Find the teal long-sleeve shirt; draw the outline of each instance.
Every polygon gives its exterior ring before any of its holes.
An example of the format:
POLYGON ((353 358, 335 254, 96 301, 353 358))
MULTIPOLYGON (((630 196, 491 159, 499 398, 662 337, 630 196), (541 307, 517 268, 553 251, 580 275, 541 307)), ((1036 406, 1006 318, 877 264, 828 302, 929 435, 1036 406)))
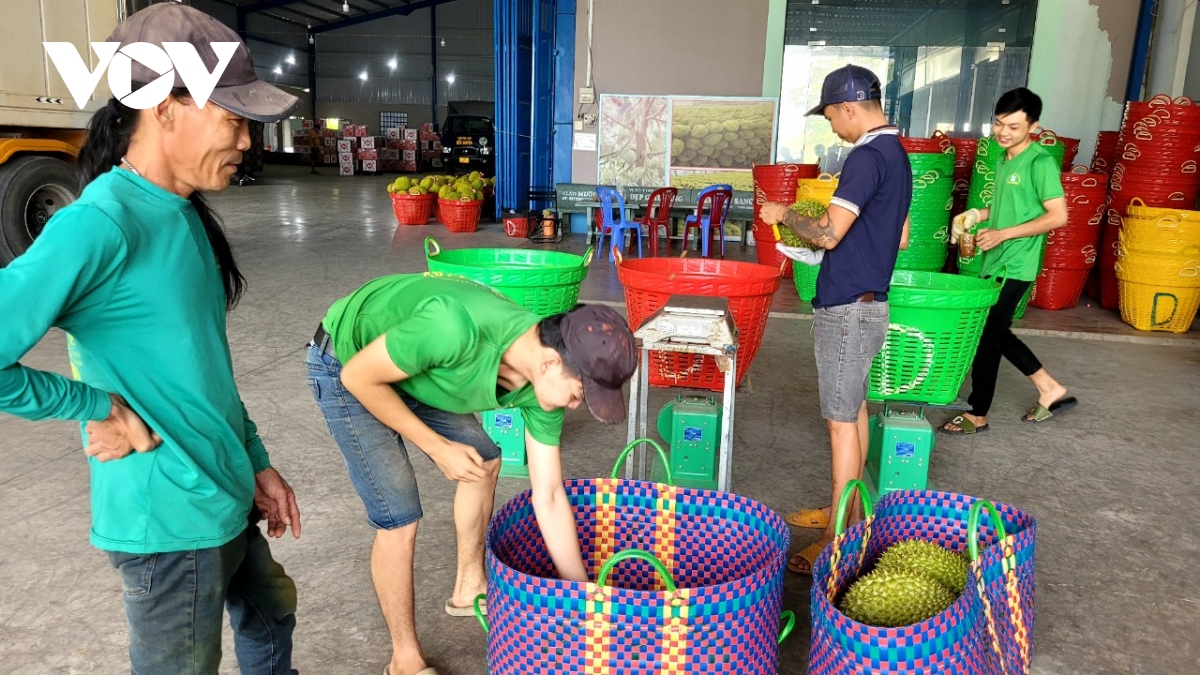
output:
POLYGON ((92 544, 103 550, 145 554, 213 547, 226 543, 245 529, 254 494, 254 474, 270 466, 268 456, 237 392, 227 340, 225 298, 220 273, 202 224, 190 202, 122 169, 114 169, 88 184, 77 201, 55 214, 29 250, 0 272, 0 411, 28 419, 104 420, 110 413, 110 392, 121 395, 164 441, 156 450, 102 463, 91 458, 92 544), (18 362, 54 326, 68 332, 73 379, 24 367, 18 362))

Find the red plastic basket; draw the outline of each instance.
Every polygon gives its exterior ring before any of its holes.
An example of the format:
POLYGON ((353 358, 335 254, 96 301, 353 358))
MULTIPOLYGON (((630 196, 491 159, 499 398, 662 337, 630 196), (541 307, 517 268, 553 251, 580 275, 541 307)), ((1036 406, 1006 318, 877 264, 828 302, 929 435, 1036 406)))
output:
POLYGON ((392 193, 391 198, 394 213, 400 225, 413 226, 426 224, 430 217, 432 208, 436 195, 431 194, 413 195, 405 193, 392 193))
POLYGON ((752 168, 752 173, 756 188, 761 189, 768 197, 767 201, 774 201, 790 203, 794 200, 798 179, 815 178, 820 175, 819 164, 793 164, 781 163, 772 165, 757 165, 752 168))
POLYGON ((949 148, 953 147, 952 143, 949 137, 940 133, 936 133, 932 138, 924 138, 901 136, 899 140, 904 148, 909 153, 939 153, 944 152, 949 148))
MULTIPOLYGON (((618 258, 617 275, 624 287, 629 323, 636 328, 654 312, 663 307, 674 294, 725 297, 738 330, 737 380, 739 384, 751 366, 761 345, 772 300, 781 283, 780 268, 753 263, 695 258, 654 258, 628 259, 618 258)), ((677 386, 722 391, 725 378, 712 357, 688 354, 651 352, 648 377, 651 385, 661 387, 677 386)))
POLYGON ((1076 307, 1091 270, 1087 269, 1043 269, 1035 282, 1029 304, 1034 307, 1049 310, 1058 310, 1076 307))
POLYGON ((469 201, 453 201, 438 198, 440 216, 443 223, 450 232, 461 233, 476 232, 480 218, 483 200, 469 201))
POLYGON ((771 226, 756 218, 753 229, 756 257, 759 264, 769 266, 780 270, 784 278, 792 278, 793 275, 791 261, 778 251, 771 226))
POLYGON ((504 228, 507 236, 517 238, 525 238, 529 237, 530 225, 528 216, 504 216, 503 221, 504 228))

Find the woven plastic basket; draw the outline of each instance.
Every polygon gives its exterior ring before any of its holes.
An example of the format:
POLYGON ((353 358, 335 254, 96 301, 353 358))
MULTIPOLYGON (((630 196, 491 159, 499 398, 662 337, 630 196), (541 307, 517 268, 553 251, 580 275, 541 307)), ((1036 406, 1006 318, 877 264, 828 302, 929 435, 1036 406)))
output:
POLYGON ((792 261, 793 277, 794 283, 799 297, 803 302, 810 303, 815 298, 817 287, 817 279, 820 269, 820 265, 811 265, 794 260, 792 261))
MULTIPOLYGON (((489 576, 487 601, 488 665, 491 675, 646 675, 685 674, 774 675, 778 668, 778 644, 791 629, 790 612, 781 613, 783 576, 790 535, 781 517, 761 503, 732 494, 616 478, 617 467, 610 478, 568 480, 564 485, 576 519, 577 532, 591 584, 559 580, 537 524, 529 490, 517 495, 495 514, 488 529, 486 559, 489 576)), ((619 463, 641 441, 634 441, 621 456, 619 463)), ((651 442, 665 463, 661 448, 651 442)))
POLYGON ((944 242, 934 237, 923 240, 911 235, 909 248, 898 251, 896 269, 903 270, 929 271, 933 272, 940 271, 944 266, 948 251, 944 242))
POLYGON ((426 260, 430 272, 467 277, 495 289, 536 314, 543 317, 568 311, 577 303, 581 285, 594 255, 594 250, 590 247, 583 256, 559 252, 508 248, 483 248, 443 250, 433 237, 425 239, 426 260))
POLYGON ((888 299, 890 307, 890 326, 884 345, 872 364, 869 381, 869 397, 873 400, 908 401, 946 404, 955 399, 973 360, 988 312, 999 297, 1000 285, 992 281, 957 275, 897 270, 893 275, 888 299))
POLYGON ((436 195, 431 194, 413 195, 402 193, 394 193, 390 195, 393 207, 393 211, 400 225, 410 226, 423 225, 428 222, 436 195))
MULTIPOLYGON (((617 275, 624 288, 629 324, 636 329, 654 312, 663 307, 672 294, 726 297, 738 332, 737 379, 739 384, 751 366, 761 344, 772 300, 781 283, 780 269, 752 263, 696 258, 661 258, 625 259, 618 256, 617 275)), ((724 379, 713 357, 692 354, 651 352, 648 377, 651 385, 662 387, 676 386, 723 391, 724 379)))
POLYGON ((1033 556, 1037 523, 1027 514, 1002 504, 995 505, 964 495, 931 491, 899 491, 886 494, 873 509, 861 481, 851 481, 844 491, 838 507, 835 541, 825 548, 814 565, 811 593, 812 638, 808 673, 814 675, 1024 675, 1028 669, 1027 658, 1032 637, 1034 586, 1033 556), (870 570, 886 547, 908 539, 925 540, 957 552, 974 551, 975 561, 967 588, 949 608, 928 620, 913 625, 893 628, 868 626, 846 617, 836 606, 842 594, 860 576, 870 570), (858 488, 869 518, 847 529, 842 527, 848 500, 858 488), (977 504, 988 507, 988 521, 981 520, 977 504))
POLYGON ((439 217, 449 232, 460 233, 469 233, 477 231, 480 219, 483 201, 479 200, 469 201, 460 201, 448 200, 438 198, 439 217))
POLYGON ((1090 272, 1089 266, 1081 269, 1043 269, 1039 275, 1033 287, 1029 302, 1031 306, 1048 310, 1058 310, 1076 307, 1090 272))
POLYGON ((1117 274, 1119 294, 1119 306, 1123 322, 1139 330, 1183 333, 1189 331, 1200 307, 1200 287, 1174 287, 1156 283, 1146 283, 1126 278, 1118 268, 1117 274))

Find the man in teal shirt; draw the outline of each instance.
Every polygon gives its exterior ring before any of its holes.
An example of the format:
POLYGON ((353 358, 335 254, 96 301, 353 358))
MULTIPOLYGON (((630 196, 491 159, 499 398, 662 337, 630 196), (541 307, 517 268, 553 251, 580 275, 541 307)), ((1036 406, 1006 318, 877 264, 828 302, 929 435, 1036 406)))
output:
POLYGON ((416 479, 402 437, 428 455, 448 479, 457 482, 454 509, 458 546, 456 582, 444 611, 457 616, 469 616, 472 598, 486 590, 483 535, 492 510, 500 452, 473 414, 499 408, 520 408, 526 422, 526 446, 534 512, 546 547, 562 579, 585 582, 589 579, 579 546, 574 515, 564 489, 559 448, 564 409, 584 404, 601 422, 618 423, 626 417, 622 389, 638 363, 633 337, 625 320, 610 308, 583 304, 568 312, 543 319, 487 287, 461 277, 410 274, 377 278, 333 305, 322 322, 307 355, 308 380, 376 534, 371 557, 372 578, 393 643, 388 675, 434 675, 419 644, 414 624, 413 559, 418 522, 423 515, 416 479))
MULTIPOLYGON (((129 17, 109 39, 115 42, 187 42, 197 47, 209 71, 217 61, 209 42, 240 43, 205 107, 197 105, 176 74, 176 89, 158 105, 139 111, 112 100, 92 118, 80 160, 87 185, 77 201, 55 214, 29 250, 0 274, 0 411, 30 419, 78 420, 84 427, 91 474, 92 543, 107 553, 123 579, 133 673, 215 675, 221 660, 222 613, 227 605, 242 674, 290 674, 296 587, 273 558, 257 523, 265 515, 270 536, 282 536, 288 524, 300 536, 299 514, 292 490, 274 468, 236 389, 226 331, 226 312, 235 305, 245 285, 218 220, 199 193, 224 189, 250 143, 247 120, 275 121, 287 117, 297 99, 257 79, 249 53, 236 34, 212 18, 184 4, 156 4, 129 17), (18 362, 54 326, 68 332, 73 379, 24 367, 18 362)), ((131 76, 136 83, 151 82, 160 76, 134 61, 131 76)))
POLYGON ((1020 88, 1004 94, 996 104, 993 134, 1005 152, 997 168, 995 193, 991 208, 969 211, 954 218, 953 240, 985 221, 991 224, 976 233, 976 245, 984 257, 981 276, 1003 283, 998 301, 990 310, 972 366, 972 391, 968 399, 971 410, 950 420, 940 430, 949 434, 975 434, 989 429, 987 417, 993 401, 1001 357, 1008 359, 1036 386, 1039 400, 1022 419, 1028 422, 1040 422, 1077 404, 1075 398, 1067 395, 1067 388, 1052 378, 1031 350, 1010 330, 1015 310, 1040 273, 1047 233, 1067 224, 1067 207, 1061 182, 1061 165, 1030 135, 1036 131, 1042 108, 1041 98, 1027 89, 1020 88))

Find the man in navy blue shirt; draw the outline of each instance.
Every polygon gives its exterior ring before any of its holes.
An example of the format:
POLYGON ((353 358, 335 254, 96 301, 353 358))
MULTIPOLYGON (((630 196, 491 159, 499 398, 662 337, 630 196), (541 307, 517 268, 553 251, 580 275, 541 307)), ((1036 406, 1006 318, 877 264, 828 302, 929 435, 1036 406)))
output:
MULTIPOLYGON (((768 224, 782 223, 823 252, 814 305, 814 342, 822 413, 829 427, 832 450, 832 503, 837 503, 847 482, 861 477, 868 449, 867 382, 871 362, 883 345, 889 322, 887 296, 899 249, 907 246, 909 209, 912 196, 912 174, 907 154, 899 142, 897 128, 889 124, 882 110, 880 81, 871 71, 851 64, 829 74, 823 84, 821 103, 807 114, 824 116, 841 139, 854 145, 842 168, 839 183, 825 216, 812 220, 789 210, 786 204, 768 203, 761 208, 761 219, 768 224)), ((797 573, 810 574, 817 555, 833 538, 834 526, 828 509, 803 509, 786 517, 790 524, 824 530, 819 540, 792 557, 787 566, 797 573)))

